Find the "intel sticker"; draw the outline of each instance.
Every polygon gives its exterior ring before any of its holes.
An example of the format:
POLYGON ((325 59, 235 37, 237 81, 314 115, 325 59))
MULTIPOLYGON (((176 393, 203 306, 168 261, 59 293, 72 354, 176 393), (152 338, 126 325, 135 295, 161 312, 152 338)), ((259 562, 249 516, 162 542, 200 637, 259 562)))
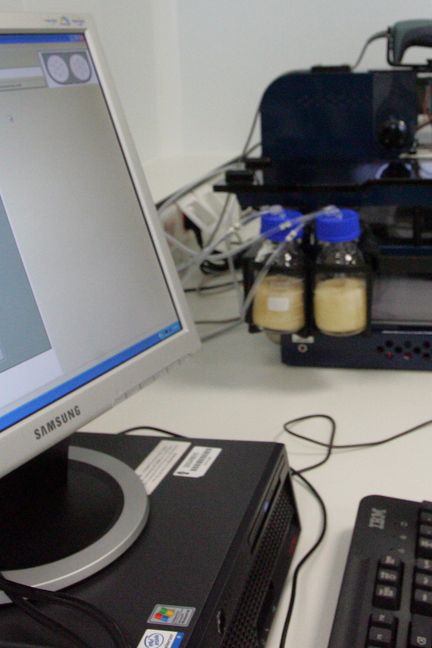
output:
POLYGON ((161 630, 156 630, 147 629, 138 646, 138 648, 180 648, 182 642, 184 637, 184 632, 176 632, 161 630))

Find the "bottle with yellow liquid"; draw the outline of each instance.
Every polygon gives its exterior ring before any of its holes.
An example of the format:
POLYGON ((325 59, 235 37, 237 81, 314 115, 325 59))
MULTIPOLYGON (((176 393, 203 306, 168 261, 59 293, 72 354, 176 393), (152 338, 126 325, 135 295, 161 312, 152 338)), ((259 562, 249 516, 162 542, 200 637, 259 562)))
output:
POLYGON ((255 263, 260 267, 265 266, 266 261, 277 252, 266 275, 260 282, 256 289, 252 307, 252 319, 254 324, 261 329, 284 334, 297 332, 303 328, 305 324, 304 296, 305 292, 304 277, 304 259, 301 247, 302 230, 295 231, 295 227, 290 226, 280 231, 273 231, 279 226, 301 216, 300 212, 279 208, 263 215, 261 219, 261 234, 269 233, 255 257, 255 263), (291 231, 294 238, 283 243, 291 231))
POLYGON ((359 334, 367 328, 367 283, 364 268, 364 259, 357 243, 361 233, 359 216, 356 211, 348 209, 341 209, 339 215, 323 215, 318 217, 315 224, 316 239, 322 245, 316 261, 318 266, 323 264, 329 268, 318 273, 315 279, 313 302, 315 326, 323 333, 334 336, 346 336, 359 334), (358 272, 346 272, 346 269, 358 267, 358 272))

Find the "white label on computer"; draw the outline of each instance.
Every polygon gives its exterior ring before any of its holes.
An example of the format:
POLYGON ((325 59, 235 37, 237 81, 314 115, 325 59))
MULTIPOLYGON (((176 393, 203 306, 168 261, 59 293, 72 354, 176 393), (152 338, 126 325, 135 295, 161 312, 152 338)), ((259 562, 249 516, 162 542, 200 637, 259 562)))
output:
POLYGON ((148 629, 145 633, 137 648, 180 648, 185 634, 181 632, 160 630, 148 629))
POLYGON ((163 440, 154 448, 146 458, 135 470, 139 476, 145 487, 147 494, 151 494, 161 482, 185 452, 191 444, 190 442, 180 441, 163 440))
POLYGON ((174 476, 197 478, 204 476, 210 468, 220 453, 222 448, 203 447, 201 446, 194 446, 174 473, 174 476))

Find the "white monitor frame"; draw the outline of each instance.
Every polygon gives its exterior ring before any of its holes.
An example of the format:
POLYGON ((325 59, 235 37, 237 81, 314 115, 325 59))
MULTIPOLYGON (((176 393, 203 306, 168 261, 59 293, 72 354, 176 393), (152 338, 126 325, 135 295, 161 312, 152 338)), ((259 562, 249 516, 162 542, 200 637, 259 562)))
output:
POLYGON ((28 417, 16 424, 0 432, 0 478, 61 441, 144 385, 165 369, 199 348, 199 338, 190 315, 184 296, 146 180, 101 49, 92 19, 87 15, 46 14, 0 14, 0 34, 53 33, 65 33, 84 34, 99 77, 99 81, 115 127, 155 248, 165 274, 165 278, 181 323, 182 330, 139 355, 28 417), (59 425, 52 426, 49 434, 37 435, 34 430, 50 421, 60 421, 59 425), (63 423, 61 414, 68 411, 75 414, 67 423, 63 423))

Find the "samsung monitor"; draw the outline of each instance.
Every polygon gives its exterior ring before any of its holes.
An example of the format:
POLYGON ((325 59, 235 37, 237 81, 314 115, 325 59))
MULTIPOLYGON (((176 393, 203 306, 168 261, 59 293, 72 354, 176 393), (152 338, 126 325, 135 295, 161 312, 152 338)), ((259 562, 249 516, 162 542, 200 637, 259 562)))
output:
MULTIPOLYGON (((110 79, 91 20, 86 16, 52 15, 1 15, 0 20, 0 489, 1 520, 9 520, 8 532, 0 535, 9 536, 15 508, 38 487, 33 466, 40 466, 39 475, 48 475, 52 465, 60 467, 64 462, 65 440, 76 430, 123 399, 162 371, 197 348, 198 340, 143 173, 110 79)), ((14 580, 55 589, 74 582, 102 567, 127 548, 144 526, 148 508, 143 486, 131 471, 116 461, 74 448, 72 459, 109 472, 131 494, 112 538, 83 549, 82 562, 62 560, 28 569, 6 569, 6 574, 14 580)), ((5 569, 3 548, 0 569, 5 569)))

